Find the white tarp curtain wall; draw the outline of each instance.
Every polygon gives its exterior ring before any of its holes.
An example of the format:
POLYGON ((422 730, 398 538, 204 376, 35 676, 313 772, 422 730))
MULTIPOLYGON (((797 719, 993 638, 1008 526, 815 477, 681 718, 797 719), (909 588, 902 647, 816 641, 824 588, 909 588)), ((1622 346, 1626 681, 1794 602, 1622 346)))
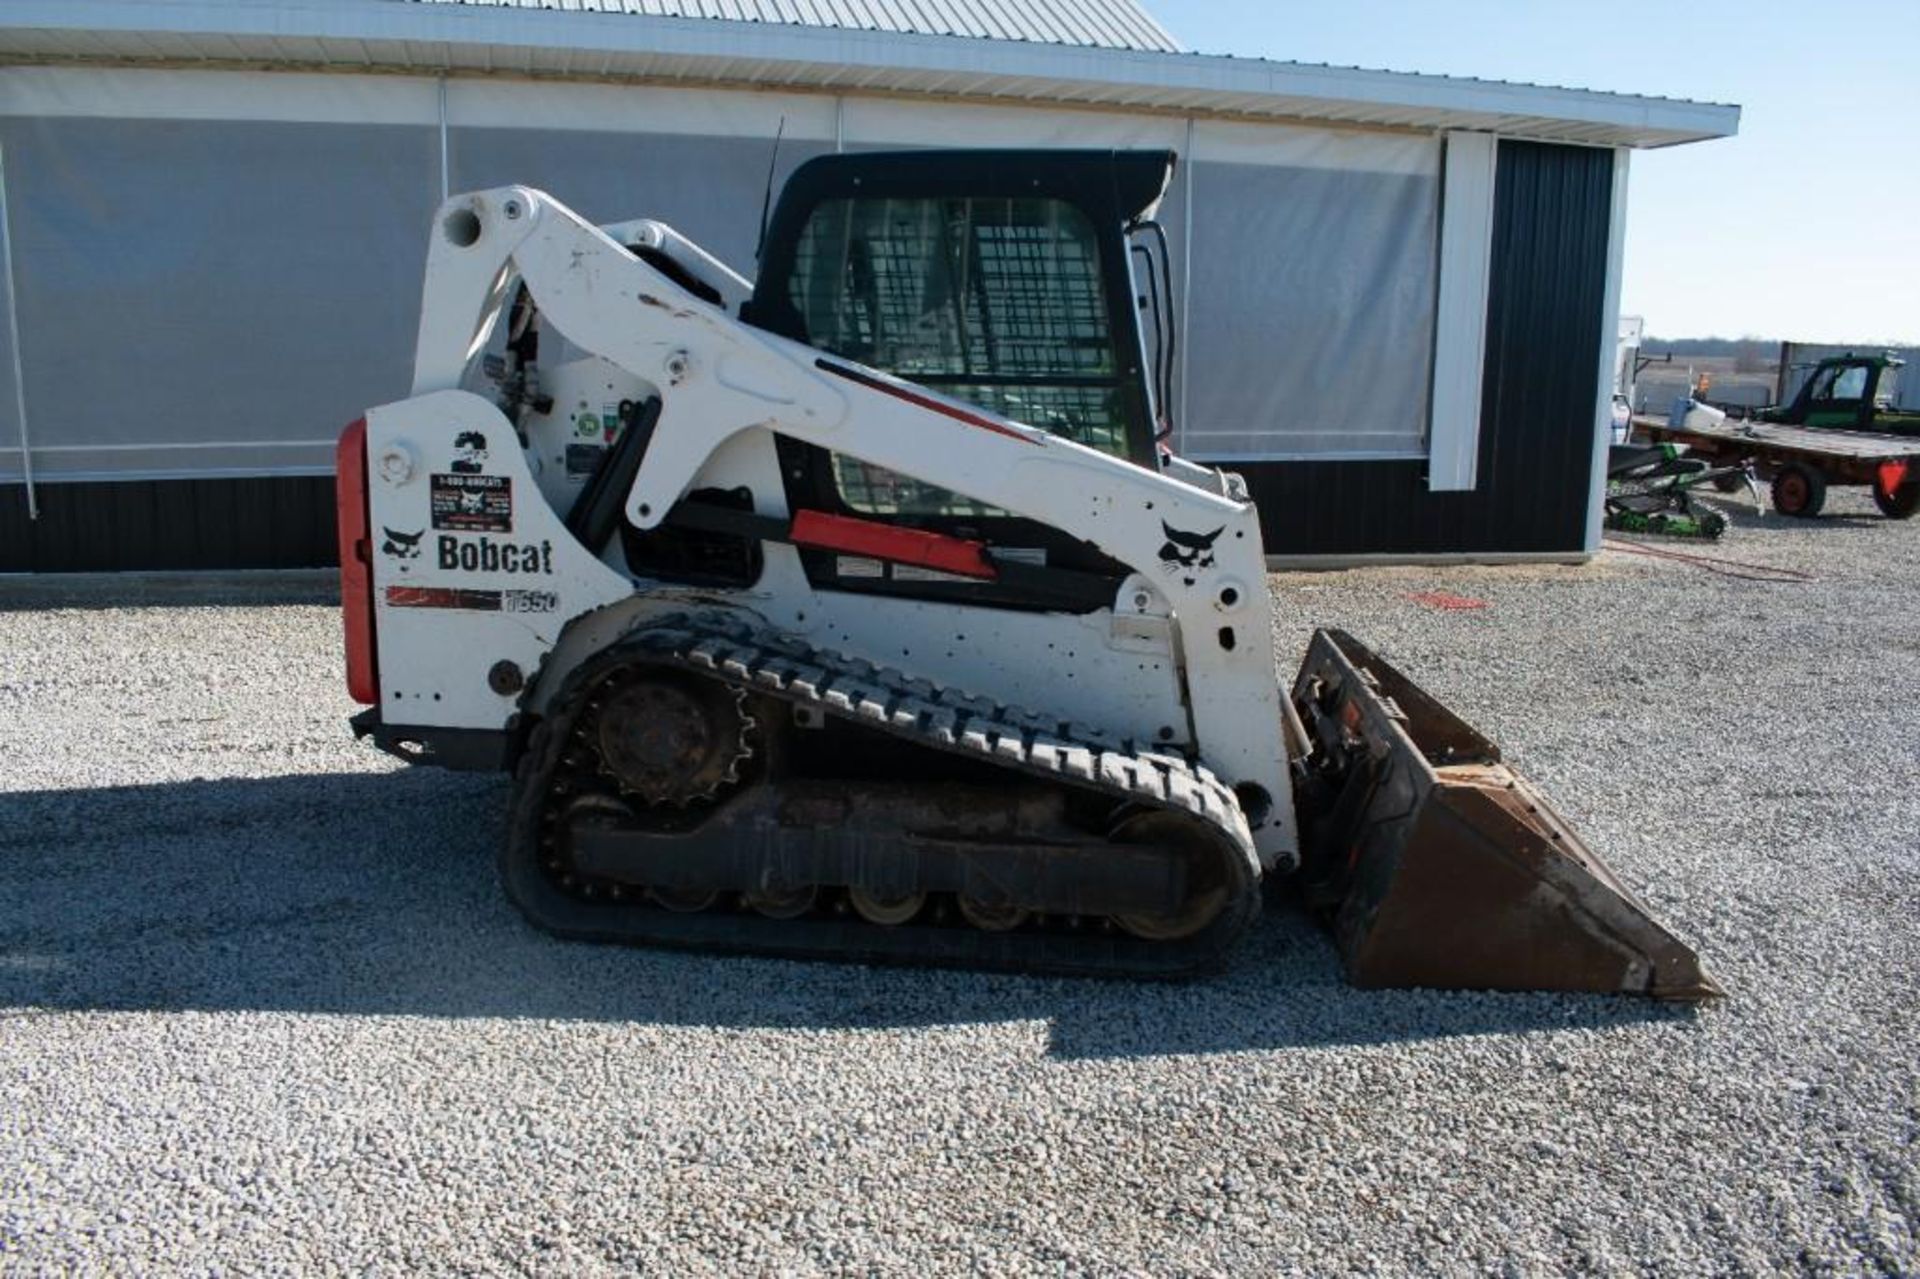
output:
POLYGON ((1424 457, 1436 292, 1440 145, 1427 137, 1204 124, 1196 128, 1192 182, 1193 230, 1185 450, 1195 457, 1218 460, 1270 460, 1294 457, 1424 457))
POLYGON ((399 229, 424 226, 435 204, 434 137, 424 129, 371 126, 45 118, 7 121, 4 137, 28 418, 37 478, 254 472, 323 467, 326 439, 363 411, 371 395, 405 393, 425 239, 399 229))
MULTIPOLYGON (((651 215, 672 223, 750 276, 773 135, 785 119, 775 185, 805 159, 844 146, 1147 146, 1177 150, 1193 167, 1177 176, 1163 214, 1183 295, 1181 449, 1204 460, 1422 455, 1432 343, 1440 145, 1435 138, 1055 111, 718 91, 453 80, 447 84, 444 176, 439 83, 429 79, 276 73, 15 67, 0 71, 0 111, 34 472, 42 480, 326 472, 337 431, 368 406, 406 394, 427 231, 444 179, 454 191, 518 181, 546 188, 596 221, 651 215)), ((0 481, 21 478, 19 431, 8 362, 0 358, 0 481)))

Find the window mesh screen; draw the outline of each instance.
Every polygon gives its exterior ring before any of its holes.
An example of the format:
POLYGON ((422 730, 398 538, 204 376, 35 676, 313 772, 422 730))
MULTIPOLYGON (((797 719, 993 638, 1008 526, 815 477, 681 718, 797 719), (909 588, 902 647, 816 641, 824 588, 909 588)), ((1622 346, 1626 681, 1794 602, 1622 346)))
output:
MULTIPOLYGON (((797 248, 792 297, 813 344, 1087 445, 1120 455, 1126 450, 1125 402, 1115 361, 1094 230, 1075 207, 1051 199, 878 199, 826 201, 814 212, 797 248)), ((842 497, 853 508, 880 513, 993 515, 979 503, 850 458, 835 456, 842 497)))

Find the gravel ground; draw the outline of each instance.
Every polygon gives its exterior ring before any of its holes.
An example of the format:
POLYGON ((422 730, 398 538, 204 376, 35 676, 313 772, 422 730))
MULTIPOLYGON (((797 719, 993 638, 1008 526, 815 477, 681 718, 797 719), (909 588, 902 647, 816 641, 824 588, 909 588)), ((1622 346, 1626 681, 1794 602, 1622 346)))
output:
POLYGON ((1762 582, 1618 551, 1585 568, 1386 570, 1276 577, 1286 668, 1316 622, 1353 629, 1498 738, 1615 867, 1705 954, 1733 997, 1698 1014, 1610 998, 1351 991, 1321 934, 1290 908, 1272 909, 1226 977, 1163 988, 705 958, 559 944, 529 932, 496 892, 490 862, 506 795, 498 779, 397 769, 344 733, 333 611, 311 597, 148 591, 0 586, 0 717, 10 751, 0 796, 0 1270, 206 1269, 1151 1272, 1910 1272, 1920 1267, 1920 1101, 1914 1051, 1920 752, 1910 701, 1920 682, 1920 524, 1887 524, 1850 490, 1825 520, 1792 525, 1738 505, 1736 533, 1709 554, 1807 572, 1810 581, 1762 582), (1452 612, 1408 597, 1437 590, 1485 602, 1452 612))

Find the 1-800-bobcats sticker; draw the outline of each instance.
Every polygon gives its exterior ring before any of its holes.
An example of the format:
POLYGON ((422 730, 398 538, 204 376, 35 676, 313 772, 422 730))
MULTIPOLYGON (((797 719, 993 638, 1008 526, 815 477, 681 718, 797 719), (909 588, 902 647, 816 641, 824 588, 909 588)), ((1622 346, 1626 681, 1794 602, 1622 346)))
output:
POLYGON ((430 510, 432 527, 437 530, 483 533, 510 533, 513 527, 511 478, 504 476, 473 474, 433 473, 430 478, 430 510))

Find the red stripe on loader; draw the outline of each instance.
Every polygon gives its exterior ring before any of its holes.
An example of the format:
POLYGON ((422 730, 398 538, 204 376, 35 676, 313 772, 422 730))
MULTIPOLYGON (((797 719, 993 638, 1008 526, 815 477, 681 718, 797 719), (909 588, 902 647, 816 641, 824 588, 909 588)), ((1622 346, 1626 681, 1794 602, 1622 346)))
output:
POLYGON ((417 608, 480 611, 502 611, 504 599, 500 590, 414 586, 388 586, 385 593, 385 602, 391 608, 417 608))
POLYGON ((349 694, 357 702, 371 706, 379 701, 374 623, 366 460, 366 423, 364 417, 350 424, 341 434, 336 451, 336 507, 342 607, 345 637, 346 681, 349 694))
POLYGON ((936 399, 904 385, 874 377, 859 370, 818 359, 817 367, 853 382, 958 421, 1030 444, 1038 444, 1043 441, 1031 430, 1020 430, 1008 424, 936 399))
POLYGON ((801 510, 794 515, 790 535, 796 545, 876 558, 892 562, 909 564, 982 580, 995 580, 999 575, 986 554, 985 543, 936 533, 811 510, 801 510))

